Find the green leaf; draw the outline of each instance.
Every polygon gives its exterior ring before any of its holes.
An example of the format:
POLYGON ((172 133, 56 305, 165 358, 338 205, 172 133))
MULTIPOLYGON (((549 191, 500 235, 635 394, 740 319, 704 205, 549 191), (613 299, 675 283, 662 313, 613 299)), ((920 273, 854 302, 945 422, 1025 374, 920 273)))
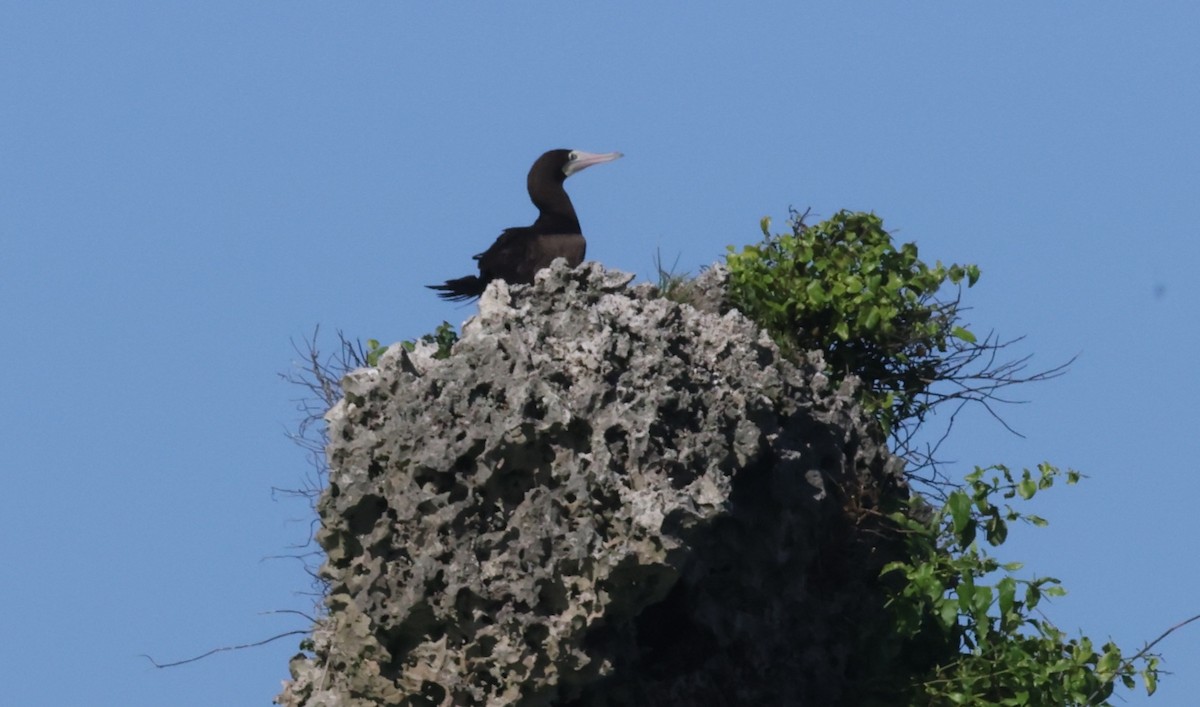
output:
POLYGON ((974 334, 968 330, 960 326, 952 328, 951 335, 967 343, 976 343, 976 338, 974 334))
POLYGON ((941 603, 938 608, 938 617, 942 626, 948 628, 957 625, 959 613, 958 607, 956 603, 951 601, 946 600, 941 603))
POLYGON ((978 266, 974 265, 967 266, 968 282, 968 287, 972 287, 979 279, 981 274, 978 266))
POLYGON ((820 280, 812 280, 805 289, 805 293, 812 302, 818 305, 826 301, 823 284, 820 280))
POLYGON ((996 587, 998 596, 998 606, 1002 620, 1011 613, 1015 604, 1016 581, 1011 577, 1004 577, 998 582, 996 587))
POLYGON ((1042 593, 1040 585, 1035 582, 1027 585, 1026 588, 1026 594, 1024 603, 1027 610, 1033 610, 1040 602, 1042 593))
POLYGON ((954 533, 960 537, 960 543, 965 546, 971 543, 968 541, 962 542, 961 537, 971 518, 971 499, 964 493, 960 491, 952 492, 947 502, 947 506, 950 512, 953 525, 954 533))
MULTIPOLYGON (((370 366, 377 366, 382 355, 388 350, 388 346, 380 346, 378 341, 369 339, 368 343, 371 347, 368 351, 366 357, 366 363, 370 366)), ((401 345, 411 352, 413 349, 410 342, 403 342, 401 345)))
POLYGON ((997 546, 1001 545, 1006 541, 1008 527, 1006 522, 1000 513, 999 508, 991 507, 987 515, 986 531, 988 542, 993 546, 997 546))
POLYGON ((1100 658, 1096 665, 1096 669, 1101 679, 1106 681, 1111 679, 1115 675, 1120 664, 1121 658, 1119 651, 1106 651, 1100 658))
POLYGON ((981 623, 985 623, 987 619, 987 611, 990 607, 993 599, 993 592, 992 587, 984 585, 978 585, 973 588, 972 605, 972 611, 976 618, 981 623))

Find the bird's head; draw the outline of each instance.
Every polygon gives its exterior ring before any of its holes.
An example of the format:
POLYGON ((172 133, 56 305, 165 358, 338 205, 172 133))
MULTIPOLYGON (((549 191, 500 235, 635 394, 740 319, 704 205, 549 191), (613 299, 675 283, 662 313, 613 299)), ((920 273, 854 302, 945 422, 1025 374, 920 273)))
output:
POLYGON ((528 179, 531 184, 540 180, 561 182, 570 176, 591 166, 615 160, 623 156, 621 152, 599 153, 591 153, 579 150, 558 149, 547 152, 540 156, 531 168, 528 179))

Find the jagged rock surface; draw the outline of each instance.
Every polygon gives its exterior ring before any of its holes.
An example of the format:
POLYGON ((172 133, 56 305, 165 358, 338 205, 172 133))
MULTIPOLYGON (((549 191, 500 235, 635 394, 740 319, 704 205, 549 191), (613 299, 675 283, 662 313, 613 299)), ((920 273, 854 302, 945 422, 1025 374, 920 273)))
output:
POLYGON ((408 353, 392 346, 376 368, 356 370, 344 379, 344 399, 330 412, 329 485, 319 505, 328 613, 313 629, 313 654, 292 659, 292 676, 277 701, 291 706, 442 705, 834 705, 855 671, 854 658, 863 623, 878 620, 877 573, 885 557, 856 530, 847 508, 903 491, 902 469, 844 390, 831 390, 816 356, 800 368, 781 358, 773 343, 735 310, 720 315, 724 281, 719 267, 699 279, 703 310, 661 298, 651 286, 628 287, 630 277, 590 263, 572 271, 559 262, 527 287, 490 286, 449 359, 433 359, 431 346, 408 353))

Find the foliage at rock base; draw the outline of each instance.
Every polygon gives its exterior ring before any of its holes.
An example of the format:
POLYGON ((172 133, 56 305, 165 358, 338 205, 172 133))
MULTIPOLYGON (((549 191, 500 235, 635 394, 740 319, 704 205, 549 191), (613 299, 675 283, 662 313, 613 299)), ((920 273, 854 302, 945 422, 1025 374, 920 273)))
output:
POLYGON ((892 590, 888 605, 894 621, 892 637, 904 651, 910 646, 941 642, 959 646, 961 650, 923 674, 896 675, 890 691, 907 696, 901 703, 890 700, 884 704, 1013 706, 1106 705, 1118 681, 1131 688, 1140 675, 1149 694, 1154 694, 1158 676, 1158 656, 1140 653, 1130 658, 1111 640, 1098 647, 1087 637, 1070 638, 1047 618, 1040 607, 1044 598, 1066 595, 1058 580, 1051 577, 1019 578, 1020 562, 1000 563, 986 548, 1003 545, 1013 522, 1043 527, 1047 521, 1035 515, 1024 514, 1005 501, 1026 501, 1064 477, 1068 484, 1077 483, 1081 474, 1042 463, 1035 472, 1025 469, 1018 475, 1004 465, 976 469, 965 478, 965 486, 951 493, 946 504, 926 523, 905 512, 889 516, 907 540, 909 558, 886 565, 882 578, 892 590))

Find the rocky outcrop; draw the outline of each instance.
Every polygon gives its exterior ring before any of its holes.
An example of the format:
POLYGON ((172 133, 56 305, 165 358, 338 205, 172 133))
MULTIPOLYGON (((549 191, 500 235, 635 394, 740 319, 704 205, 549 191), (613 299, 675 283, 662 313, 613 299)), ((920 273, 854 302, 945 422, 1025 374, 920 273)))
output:
POLYGON ((736 311, 723 312, 724 272, 714 267, 693 286, 701 309, 661 298, 656 289, 591 263, 572 271, 559 262, 526 287, 492 283, 448 359, 434 359, 432 347, 390 348, 376 368, 358 369, 343 379, 344 399, 328 413, 330 480, 319 506, 328 612, 313 630, 311 653, 296 656, 279 703, 292 706, 441 705, 834 705, 862 668, 856 664, 865 626, 880 620, 877 577, 887 549, 859 523, 879 498, 904 494, 902 468, 845 390, 831 389, 815 354, 797 365, 782 358, 772 341, 736 311))

